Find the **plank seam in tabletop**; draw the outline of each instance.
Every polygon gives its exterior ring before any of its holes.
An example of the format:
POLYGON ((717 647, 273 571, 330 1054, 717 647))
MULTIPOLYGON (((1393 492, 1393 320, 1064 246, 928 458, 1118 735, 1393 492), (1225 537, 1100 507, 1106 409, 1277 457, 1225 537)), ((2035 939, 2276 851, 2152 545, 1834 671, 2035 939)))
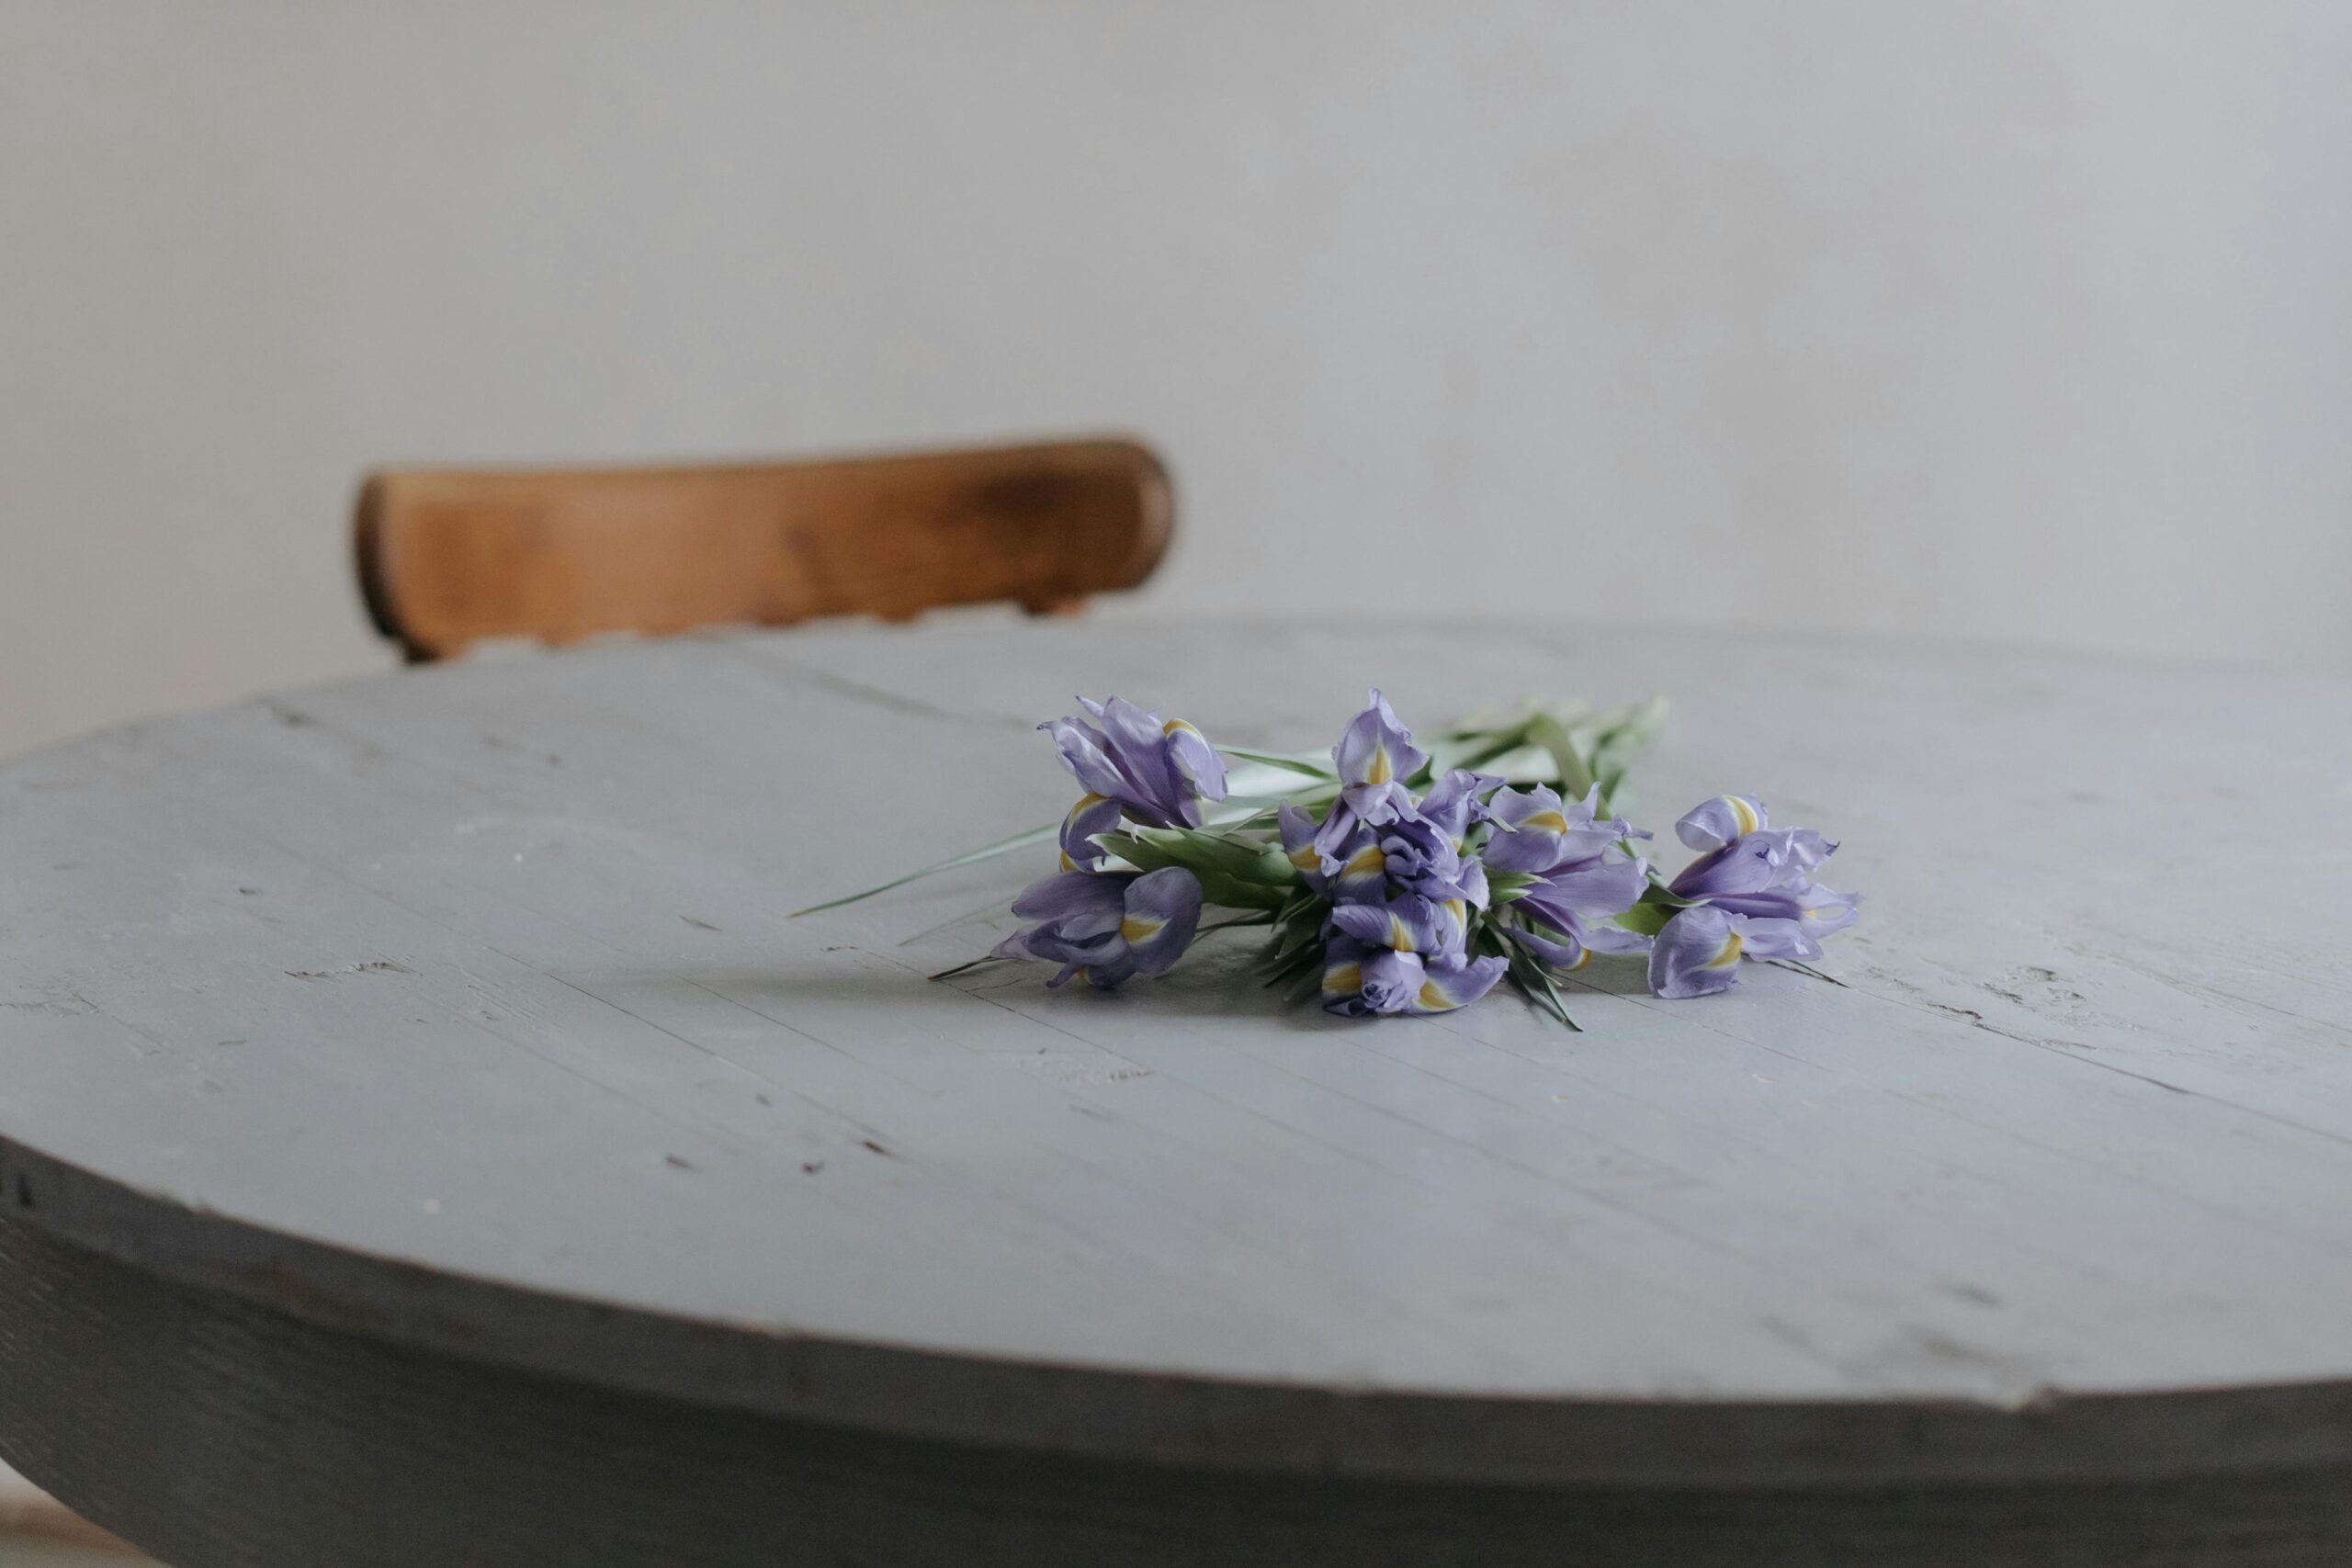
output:
POLYGON ((2102 1070, 2142 1082, 2173 1094, 2211 1100, 2294 1131, 2352 1146, 2352 1138, 2310 1122, 2265 1109, 2227 1100, 2200 1089, 2191 1089, 2146 1073, 2083 1056, 2079 1052, 2062 1043, 1992 1024, 1964 1007, 1928 1000, 1912 1000, 1872 989, 1865 985, 1853 987, 1871 999, 1951 1018, 1967 1025, 2102 1070))
MULTIPOLYGON (((1132 1306, 1147 1317, 1217 1293, 1201 1280, 1172 1274, 1153 1248, 1182 1238, 1193 1260, 1183 1267, 1247 1266, 1270 1281, 1303 1240, 1299 1210, 1250 1214, 1221 1246, 1203 1247, 1222 1206, 1239 1196, 1241 1179, 1215 1169, 1219 1155, 1241 1154, 1250 1179, 1338 1195, 1348 1180, 1392 1196, 1398 1240, 1408 1238, 1426 1262, 1450 1248, 1472 1259, 1475 1236, 1456 1245, 1420 1211, 1467 1202, 1494 1224, 1543 1237, 1492 1280, 1564 1300, 1578 1258, 1610 1256, 1616 1277, 1596 1278, 1584 1288, 1588 1301, 1655 1302, 1656 1328, 1671 1339, 1710 1322, 1747 1337, 1760 1331, 1736 1300, 1702 1309, 1701 1280, 1797 1299, 1792 1283, 1827 1259, 1777 1254, 1775 1244, 1741 1234, 1742 1213, 1766 1235, 1804 1224, 1804 1202, 1830 1199, 1840 1177, 1835 1168, 1812 1175, 1794 1122, 1717 1115, 1696 1122, 1721 1143, 1684 1152, 1663 1143, 1665 1103, 1611 1054, 1605 1031, 1571 1047, 1524 1031, 1506 1005, 1408 1032, 1366 1033, 1334 1053, 1311 1028, 1270 1032, 1204 1027, 1213 1015, 1211 981, 1159 987, 1150 1008, 1070 1005, 1023 987, 962 987, 953 1001, 928 992, 925 1019, 888 1041, 845 1037, 842 1026, 872 1021, 853 1001, 810 1004, 727 971, 697 970, 676 937, 644 951, 652 977, 631 977, 627 963, 650 928, 640 927, 627 905, 633 898, 651 908, 694 908, 715 952, 771 954, 770 963, 888 987, 913 984, 936 943, 907 953, 889 939, 932 921, 918 904, 852 912, 786 927, 781 916, 804 897, 836 891, 728 857, 743 834, 775 830, 758 825, 748 803, 702 791, 695 827, 715 852, 679 857, 691 841, 659 786, 665 765, 649 759, 695 757, 713 739, 703 715, 766 700, 795 721, 840 727, 854 709, 874 722, 958 723, 975 741, 1032 745, 1025 723, 951 698, 893 700, 886 674, 861 667, 854 680, 821 668, 825 648, 864 646, 845 638, 794 646, 788 657, 773 641, 712 643, 571 656, 645 694, 693 692, 699 709, 675 711, 662 701, 609 704, 594 735, 581 728, 588 709, 542 671, 438 673, 274 700, 266 721, 232 714, 150 728, 110 752, 85 742, 85 758, 177 772, 189 780, 272 776, 258 770, 291 766, 308 782, 294 796, 265 800, 262 791, 222 789, 183 820, 223 867, 240 859, 304 871, 345 889, 363 922, 316 910, 298 935, 262 933, 233 893, 176 895, 187 920, 232 919, 326 987, 371 984, 351 965, 381 959, 425 972, 381 977, 385 996, 403 995, 486 1049, 534 1055, 549 1070, 579 1077, 633 1113, 727 1151, 728 1178, 742 1192, 777 1187, 781 1202, 796 1179, 793 1149, 771 1147, 742 1100, 754 1084, 779 1089, 778 1098, 804 1106, 793 1136, 840 1136, 863 1126, 888 1145, 905 1128, 918 1168, 891 1179, 910 1180, 947 1206, 910 1232, 907 1208, 887 1184, 791 1196, 786 1202, 813 1224, 822 1213, 881 1226, 902 1239, 951 1240, 953 1215, 1025 1216, 1080 1247, 1072 1264, 1133 1279, 1132 1306), (712 1090, 682 1097, 683 1079, 607 1080, 547 1053, 588 1016, 662 1040, 721 1073, 712 1090), (483 810, 485 840, 558 858, 509 886, 483 874, 483 865, 420 858, 398 823, 446 819, 453 801, 483 810), (370 807, 386 812, 384 829, 362 824, 362 842, 379 840, 405 857, 388 870, 321 853, 338 784, 364 772, 370 807), (540 735, 591 740, 615 794, 608 810, 575 785, 526 771, 540 735), (449 744, 509 690, 534 690, 552 706, 537 705, 493 753, 478 752, 462 766, 449 744), (1007 1071, 1020 1030, 1068 1042, 1069 1076, 1007 1071), (786 1036, 808 1043, 843 1065, 815 1082, 766 1070, 786 1036), (1203 1116, 1239 1114, 1268 1130, 1261 1148, 1222 1147, 1193 1134, 1203 1116), (1688 1183, 1726 1184, 1726 1197, 1750 1172, 1780 1173, 1732 1207, 1692 1204, 1688 1183), (1055 1136, 1052 1117, 1086 1111, 1109 1131, 1096 1143, 1055 1136), (1594 1109, 1534 1113, 1553 1083, 1604 1098, 1594 1109), (458 1006, 474 992, 514 1010, 486 1032, 458 1006), (1083 1172, 1103 1189, 1079 1207, 1040 1201, 1083 1172), (1116 1219, 1158 1192, 1165 1201, 1131 1238, 1116 1219), (447 891, 414 872, 436 863, 458 867, 447 891), (450 900, 480 901, 461 928, 450 900), (460 981, 446 995, 435 968, 460 981), (985 1135, 963 1117, 992 1119, 985 1135)), ((518 1292, 502 1280, 417 1275, 405 1312, 477 1292, 499 1303, 461 1309, 460 1324, 384 1316, 376 1276, 409 1267, 248 1230, 223 1249, 300 1254, 300 1273, 342 1281, 355 1299, 286 1304, 334 1319, 356 1305, 370 1331, 649 1390, 824 1418, 989 1439, 1112 1446, 1206 1462, 1419 1468, 1432 1461, 1430 1432, 1462 1446, 1453 1461, 1464 1475, 1620 1474, 1634 1461, 1604 1451, 1595 1437, 1617 1423, 1680 1422, 1675 1442, 1686 1448, 1705 1426, 1758 1420, 1776 1430, 1781 1460, 1744 1455, 1750 1475, 1758 1462, 1808 1466, 1807 1474, 1898 1474, 1925 1461, 1867 1450, 1855 1437, 1876 1416, 1950 1427, 1951 1448, 1934 1462, 1992 1471, 2048 1462, 2064 1450, 2068 1463, 2129 1467, 2267 1462, 2279 1449, 2215 1440, 2213 1422, 2236 1425, 2177 1392, 2052 1393, 2053 1387, 2090 1386, 2060 1367, 1988 1363, 1967 1382, 1993 1392, 1984 1404, 1964 1398, 1883 1393, 1866 1407, 1754 1397, 1729 1404, 1699 1384, 1632 1407, 1565 1391, 1520 1398, 1516 1328, 1489 1344, 1484 1390, 1410 1387, 1380 1377, 1221 1379, 1203 1368, 1095 1359, 1082 1341, 1101 1325, 1072 1323, 1071 1359, 993 1360, 972 1350, 843 1339, 839 1325, 783 1340, 743 1322, 667 1319, 651 1297, 623 1304, 614 1322, 584 1328, 580 1320, 610 1314, 591 1297, 571 1303, 518 1292), (1069 1427, 1058 1435, 1025 1427, 1020 1413, 953 1407, 992 1380, 1043 1379, 1069 1402, 1069 1427), (893 1400, 861 1411, 842 1395, 866 1379, 944 1378, 959 1391, 947 1398, 893 1391, 893 1400), (2134 1455, 2083 1437, 2102 1423, 2178 1425, 2165 1441, 2134 1455), (645 1345, 665 1337, 702 1358, 700 1374, 663 1374, 645 1345), (1252 1438, 1237 1452, 1212 1437, 1235 1410, 1248 1410, 1252 1438), (492 1347, 478 1337, 484 1321, 503 1315, 505 1337, 492 1347), (801 1362, 799 1382, 757 1362, 801 1362), (1293 1429, 1266 1433, 1275 1400, 1293 1429), (1828 1445, 1803 1454, 1793 1433, 1828 1445), (1516 1437, 1473 1432, 1497 1423, 1516 1437)), ((1940 1226, 1920 1236, 1894 1280, 1929 1278, 1931 1237, 2000 1263, 2025 1293, 2005 1310, 2078 1318, 2059 1338, 2077 1337, 2088 1305, 2112 1288, 2090 1289, 2085 1264, 1991 1223, 2006 1205, 2031 1201, 2036 1181, 2106 1192, 2124 1234, 2163 1235, 2154 1206, 2211 1216, 2198 1233, 2244 1260, 2322 1294, 2341 1279, 2346 1236, 2308 1202, 2313 1181, 2343 1166, 2317 1149, 2346 1141, 2324 1126, 2283 1116, 2257 1081, 2256 1103, 2245 1103, 2244 1074, 2224 1060, 2192 1073, 2197 1088, 2081 1055, 2081 1048, 1996 1026, 1921 991, 1919 1002, 1885 994, 1866 938, 1855 1002, 1816 984, 1763 974, 1750 988, 1788 1011, 1771 1026, 1737 1006, 1678 1011, 1645 1000, 1591 991, 1593 1011, 1642 1018, 1649 1037, 1680 1042, 1692 1061, 1735 1069, 1750 1057, 1847 1111, 1839 1156, 1919 1188, 1915 1212, 1940 1226), (1955 1043, 2000 1040, 1996 1066, 2063 1086, 2096 1125, 2193 1132, 2197 1139, 2238 1136, 2246 1153, 2226 1185, 2210 1189, 2132 1152, 2148 1145, 2148 1132, 2109 1140, 2056 1137, 1984 1090, 1951 1079, 1955 1043), (1858 1040, 1788 1028, 1809 1020, 1880 1035, 1873 1055, 1858 1040), (1906 1070, 1934 1069, 1905 1081, 1883 1053, 1907 1040, 1906 1070), (1988 1135, 1964 1144, 1946 1130, 1964 1126, 1988 1135), (2282 1250, 2289 1241, 2318 1249, 2300 1257, 2282 1250)), ((1851 1346, 1871 1315, 1895 1307, 1863 1269, 1835 1265, 1813 1284, 1817 1320, 1796 1325, 1779 1355, 1829 1373, 1823 1385, 1883 1388, 1886 1372, 1855 1369, 1851 1346), (1818 1329, 1850 1348, 1832 1356, 1804 1342, 1818 1329)), ((2301 1426, 2278 1441, 2332 1463, 2348 1444, 2342 1382, 2334 1378, 2268 1392, 2301 1426)), ((175 1046, 154 1032, 162 997, 121 1018, 119 978, 88 987, 106 1004, 89 1021, 135 1032, 175 1071, 199 1072, 220 1053, 175 1046)), ((1888 1352, 1925 1358, 1974 1353, 1963 1313, 1907 1302, 1927 1328, 1888 1352)), ((1483 1325, 1508 1321, 1489 1314, 1429 1318, 1419 1304, 1439 1300, 1424 1280, 1386 1303, 1401 1334, 1406 1324, 1449 1324, 1475 1340, 1483 1325)), ((197 863, 175 850, 173 825, 140 818, 146 830, 129 837, 185 886, 197 863)), ((111 800, 139 798, 139 789, 96 787, 76 808, 44 799, 53 818, 108 824, 111 800)), ((2165 1341, 2143 1314, 2128 1312, 2105 1327, 2111 1344, 2139 1347, 2147 1362, 2165 1341)), ((86 1240, 122 1245, 110 1227, 141 1201, 119 1194, 112 1206, 93 1198, 86 1240)), ((928 822, 929 840, 946 848, 990 836, 984 824, 943 817, 928 822)), ((728 737, 743 750, 732 773, 747 778, 763 759, 790 752, 775 739, 728 737)), ((2290 1359, 2314 1365, 2342 1339, 2314 1331, 2290 1359)), ((43 1181, 73 1183, 64 1164, 18 1156, 43 1181)), ((145 1260, 202 1274, 209 1263, 198 1252, 145 1260)), ((233 994, 252 981, 229 973, 216 983, 233 994)), ((1883 1231, 1870 1239, 1881 1247, 1913 1241, 1883 1231)), ((2229 1400, 2259 1403, 2251 1390, 2231 1390, 2229 1400)))
POLYGON ((912 716, 994 729, 1027 732, 1037 728, 1037 721, 1018 716, 948 708, 918 697, 871 685, 837 672, 797 662, 774 653, 753 654, 740 642, 729 640, 715 645, 739 657, 744 667, 758 671, 782 671, 798 682, 835 694, 912 716))
MULTIPOLYGON (((2300 1132, 2341 1142, 2324 1130, 2307 1127, 2293 1120, 2170 1084, 2144 1075, 2096 1063, 2042 1042, 1998 1029, 1987 1031, 2027 1046, 2056 1052, 2061 1060, 2107 1070, 2171 1093, 2203 1101, 2300 1132)), ((1673 1014, 1678 1021, 1798 1063, 1808 1059, 1712 1021, 1645 997, 1621 998, 1634 1006, 1673 1014)), ((1973 1118, 1946 1106, 1932 1106, 1939 1112, 2064 1159, 2109 1172, 2111 1168, 2083 1156, 1996 1122, 1973 1118)), ((2265 1221, 2225 1205, 2212 1203, 2195 1193, 2166 1187, 2145 1177, 2132 1177, 2143 1184, 2225 1215, 2262 1225, 2265 1221)), ((1949 1017, 1951 1010, 1907 1002, 1870 990, 1865 984, 1849 984, 1848 988, 1860 997, 1898 1006, 1930 1017, 1949 1017)), ((2346 1250, 2341 1241, 2281 1229, 2276 1233, 2300 1240, 2317 1240, 2340 1253, 2346 1250)), ((1609 995, 1571 976, 1567 983, 1586 997, 1609 995)), ((1970 1027, 1985 1027, 1972 1021, 1970 1027)))

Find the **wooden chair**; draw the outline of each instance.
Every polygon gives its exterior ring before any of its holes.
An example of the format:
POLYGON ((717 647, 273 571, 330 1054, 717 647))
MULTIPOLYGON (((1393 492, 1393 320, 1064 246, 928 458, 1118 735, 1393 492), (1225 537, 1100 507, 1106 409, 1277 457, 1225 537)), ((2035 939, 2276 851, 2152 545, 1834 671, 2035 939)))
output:
POLYGON ((355 536, 360 586, 374 624, 416 661, 447 659, 483 638, 526 637, 555 645, 620 629, 658 635, 723 624, 785 625, 817 616, 864 614, 905 619, 933 606, 1009 600, 1039 614, 1070 609, 1094 592, 1136 586, 1155 569, 1171 532, 1172 495, 1165 468, 1150 449, 1131 441, 1106 440, 757 466, 555 471, 395 470, 369 476, 357 501, 355 536))

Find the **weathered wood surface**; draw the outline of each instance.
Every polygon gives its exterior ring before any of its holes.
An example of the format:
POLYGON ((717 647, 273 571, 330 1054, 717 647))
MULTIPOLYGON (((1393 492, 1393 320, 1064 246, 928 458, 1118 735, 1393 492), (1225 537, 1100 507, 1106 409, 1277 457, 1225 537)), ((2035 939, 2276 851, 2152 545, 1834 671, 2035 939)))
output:
POLYGON ((1239 1472, 1577 1488, 2131 1484, 2183 1476, 2334 1476, 2352 1463, 2352 931, 2336 886, 2352 831, 2352 681, 2337 674, 2228 673, 1942 648, 1594 636, 984 624, 619 647, 413 672, 115 731, 0 769, 0 1189, 20 1224, 193 1292, 327 1331, 582 1386, 919 1441, 1239 1472), (1241 942, 1115 996, 1046 993, 1027 969, 925 983, 1002 929, 985 918, 932 931, 1040 869, 1025 858, 798 921, 787 910, 1059 813, 1070 788, 1033 722, 1107 690, 1168 707, 1238 743, 1323 744, 1373 681, 1424 724, 1520 689, 1676 699, 1635 812, 1661 829, 1693 798, 1737 787, 1846 841, 1832 879, 1872 897, 1827 964, 1845 987, 1761 969, 1728 998, 1664 1004, 1600 970, 1571 1035, 1504 997, 1447 1020, 1351 1025, 1240 986, 1241 942))

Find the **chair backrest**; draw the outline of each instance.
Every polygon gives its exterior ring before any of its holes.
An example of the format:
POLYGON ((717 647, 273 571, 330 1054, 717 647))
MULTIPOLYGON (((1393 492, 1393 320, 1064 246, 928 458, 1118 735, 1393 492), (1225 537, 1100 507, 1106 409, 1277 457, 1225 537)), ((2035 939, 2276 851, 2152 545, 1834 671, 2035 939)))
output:
POLYGON ((769 465, 608 470, 390 470, 368 477, 358 498, 355 535, 360 586, 374 624, 416 660, 447 658, 481 639, 521 637, 557 644, 618 629, 657 635, 722 624, 783 625, 822 615, 865 614, 902 619, 935 606, 1009 599, 1040 614, 1071 607, 1091 593, 1140 584, 1159 563, 1172 528, 1172 497, 1165 468, 1149 449, 1130 440, 1105 440, 769 465))

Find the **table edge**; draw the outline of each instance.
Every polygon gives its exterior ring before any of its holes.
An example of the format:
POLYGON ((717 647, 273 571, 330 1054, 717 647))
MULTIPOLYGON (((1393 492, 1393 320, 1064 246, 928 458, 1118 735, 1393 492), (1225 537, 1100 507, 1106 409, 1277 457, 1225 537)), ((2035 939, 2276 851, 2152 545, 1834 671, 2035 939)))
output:
POLYGON ((2352 1378, 2279 1384, 2115 1392, 2042 1391, 2012 1404, 1944 1397, 1806 1401, 1702 1397, 1631 1400, 1237 1381, 1192 1372, 1012 1359, 684 1317, 445 1272, 290 1235, 147 1193, 0 1136, 0 1209, 55 1238, 189 1289, 221 1292, 320 1327, 567 1381, 791 1421, 916 1438, 1200 1469, 1540 1486, 1810 1487, 2075 1481, 2291 1470, 2352 1463, 2352 1378))

